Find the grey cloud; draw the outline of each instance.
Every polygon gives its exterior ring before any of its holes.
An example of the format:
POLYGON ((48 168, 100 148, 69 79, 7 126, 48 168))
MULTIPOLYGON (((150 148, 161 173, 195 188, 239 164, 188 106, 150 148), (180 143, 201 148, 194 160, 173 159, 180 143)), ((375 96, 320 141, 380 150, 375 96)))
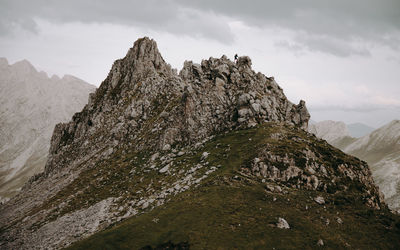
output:
POLYGON ((305 49, 305 47, 297 43, 294 43, 289 41, 283 40, 279 40, 274 43, 275 46, 278 47, 284 48, 296 53, 297 54, 303 52, 305 49))
POLYGON ((353 44, 352 42, 334 38, 323 36, 300 35, 295 38, 294 41, 298 42, 300 47, 302 44, 306 50, 307 49, 310 51, 316 51, 321 52, 330 51, 330 53, 339 57, 347 57, 353 55, 366 56, 370 56, 370 51, 365 48, 359 46, 361 45, 353 44))
POLYGON ((400 107, 392 106, 374 105, 370 105, 356 106, 352 107, 336 106, 325 106, 313 105, 309 105, 308 109, 315 111, 334 111, 353 112, 366 113, 376 111, 398 110, 399 108, 400 107))
MULTIPOLYGON (((297 39, 298 45, 310 50, 326 52, 339 56, 358 55, 369 56, 369 50, 344 44, 359 41, 367 43, 377 43, 388 46, 394 49, 399 49, 398 40, 400 29, 400 0, 337 0, 333 1, 327 0, 277 1, 271 0, 237 1, 222 0, 218 1, 210 0, 193 1, 177 0, 182 4, 207 11, 213 11, 241 21, 250 26, 267 27, 278 27, 308 34, 313 39, 297 39), (327 42, 332 39, 336 42, 327 42)), ((297 47, 292 44, 288 49, 299 51, 297 47)))
POLYGON ((249 26, 262 28, 269 27, 276 27, 286 29, 308 35, 305 37, 296 37, 294 43, 286 47, 292 50, 306 50, 323 52, 343 57, 351 55, 369 56, 369 51, 365 48, 361 48, 354 45, 354 41, 361 41, 367 44, 374 43, 382 44, 394 49, 399 49, 400 19, 400 1, 396 0, 317 0, 280 1, 270 0, 236 1, 228 0, 145 0, 131 0, 100 1, 88 0, 52 1, 41 0, 33 1, 11 0, 0 0, 0 35, 4 35, 12 29, 13 25, 18 25, 23 28, 34 31, 35 27, 34 18, 41 18, 56 22, 83 22, 112 23, 135 26, 153 30, 169 32, 175 34, 209 38, 225 43, 232 43, 234 37, 224 16, 239 21, 249 26))
POLYGON ((50 1, 42 0, 32 1, 10 0, 0 0, 0 36, 4 36, 9 34, 15 26, 32 31, 36 31, 37 27, 34 19, 42 19, 54 22, 66 23, 71 22, 94 23, 108 23, 119 24, 144 28, 159 31, 168 32, 180 35, 185 35, 197 37, 206 37, 226 43, 231 43, 233 40, 233 35, 227 23, 222 23, 215 20, 215 15, 211 13, 208 16, 195 9, 189 9, 179 5, 174 1, 170 0, 160 1, 156 0, 136 1, 123 0, 115 1, 74 0, 66 1, 50 1))
POLYGON ((348 57, 354 55, 371 57, 370 51, 364 47, 360 47, 360 45, 353 44, 345 41, 327 37, 315 36, 296 36, 292 41, 280 40, 275 42, 274 45, 291 51, 298 55, 302 54, 306 51, 321 52, 323 53, 328 52, 338 57, 348 57))
POLYGON ((335 0, 337 1, 323 0, 278 1, 270 0, 238 1, 220 0, 221 1, 207 0, 196 0, 190 1, 178 0, 181 4, 191 6, 200 9, 217 12, 223 14, 239 19, 249 24, 258 26, 273 25, 306 31, 319 34, 332 34, 351 37, 363 33, 368 33, 377 32, 380 34, 390 31, 400 29, 400 2, 397 0, 335 0))

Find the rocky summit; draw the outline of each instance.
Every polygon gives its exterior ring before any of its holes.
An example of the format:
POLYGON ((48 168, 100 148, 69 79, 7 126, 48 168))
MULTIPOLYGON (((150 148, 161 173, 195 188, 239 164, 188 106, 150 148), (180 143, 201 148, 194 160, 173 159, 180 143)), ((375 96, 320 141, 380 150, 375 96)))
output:
POLYGON ((305 131, 310 117, 303 100, 297 105, 290 102, 273 78, 252 71, 250 57, 242 56, 234 63, 225 56, 203 60, 199 65, 187 60, 179 74, 166 63, 160 54, 155 41, 146 37, 137 40, 124 58, 116 61, 107 77, 95 93, 91 94, 87 105, 68 122, 56 125, 52 138, 49 155, 44 172, 31 178, 18 195, 0 207, 0 247, 6 249, 56 249, 66 247, 74 249, 126 248, 133 249, 209 249, 287 248, 342 247, 363 248, 374 246, 378 248, 399 248, 400 225, 399 218, 388 210, 365 162, 344 153, 305 131))

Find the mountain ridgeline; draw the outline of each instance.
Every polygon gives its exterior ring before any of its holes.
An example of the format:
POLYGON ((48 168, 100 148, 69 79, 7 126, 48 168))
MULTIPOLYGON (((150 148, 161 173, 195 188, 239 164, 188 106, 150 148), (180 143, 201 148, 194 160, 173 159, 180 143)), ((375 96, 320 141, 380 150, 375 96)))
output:
POLYGON ((20 61, 10 65, 5 58, 0 58, 0 200, 6 200, 15 195, 18 191, 30 177, 44 170, 50 145, 50 141, 54 127, 57 123, 69 121, 72 115, 83 108, 87 101, 89 93, 94 91, 96 87, 68 74, 62 78, 55 76, 49 78, 45 72, 39 72, 26 60, 20 61))
MULTIPOLYGON (((400 120, 395 120, 367 134, 360 138, 355 138, 350 136, 345 124, 343 122, 323 121, 309 126, 309 131, 318 137, 326 140, 332 145, 367 162, 371 168, 374 179, 382 192, 385 196, 385 200, 389 207, 394 211, 400 212, 400 124, 400 120)), ((363 130, 365 126, 359 126, 363 130)))
POLYGON ((250 57, 242 56, 234 63, 225 56, 203 60, 200 65, 186 61, 179 74, 164 61, 154 41, 146 37, 137 40, 124 58, 115 62, 109 74, 81 112, 75 114, 70 122, 56 125, 52 136, 49 156, 44 172, 31 178, 18 195, 0 208, 1 247, 6 249, 53 248, 70 247, 74 249, 126 248, 135 249, 185 249, 313 247, 324 244, 333 248, 346 247, 364 248, 372 244, 379 248, 399 248, 399 218, 389 212, 365 162, 347 155, 305 131, 310 117, 303 101, 296 105, 289 101, 274 79, 252 70, 250 57))

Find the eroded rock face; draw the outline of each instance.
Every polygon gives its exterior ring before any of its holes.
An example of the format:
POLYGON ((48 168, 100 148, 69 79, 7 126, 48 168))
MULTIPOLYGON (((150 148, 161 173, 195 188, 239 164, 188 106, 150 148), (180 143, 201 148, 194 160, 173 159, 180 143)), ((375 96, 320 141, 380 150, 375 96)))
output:
POLYGON ((147 147, 162 149, 167 145, 188 144, 200 141, 210 135, 240 126, 252 126, 267 121, 278 121, 306 128, 310 116, 302 100, 297 106, 287 100, 277 83, 260 73, 255 73, 251 68, 251 60, 247 57, 239 57, 237 65, 224 56, 219 59, 213 58, 201 61, 201 65, 186 61, 178 76, 161 56, 154 41, 147 38, 137 40, 124 58, 115 62, 108 76, 95 94, 91 95, 89 103, 80 113, 76 113, 71 122, 57 125, 52 138, 50 151, 51 155, 46 167, 46 175, 50 174, 54 168, 62 168, 67 155, 80 155, 87 150, 106 148, 115 149, 127 144, 140 149, 147 147))
MULTIPOLYGON (((320 191, 328 193, 337 193, 346 191, 351 187, 355 186, 363 192, 363 199, 365 204, 374 209, 380 209, 384 201, 383 195, 376 186, 373 180, 371 172, 368 166, 365 162, 355 159, 349 158, 350 162, 339 164, 332 164, 332 162, 342 161, 332 155, 329 158, 323 155, 315 149, 312 143, 292 137, 292 140, 302 144, 303 151, 293 150, 283 150, 278 148, 285 148, 289 146, 283 145, 278 147, 266 145, 265 147, 251 163, 250 170, 253 175, 259 178, 275 182, 287 187, 310 190, 320 191)), ((289 136, 282 134, 278 135, 271 135, 271 137, 280 140, 287 140, 289 136)))

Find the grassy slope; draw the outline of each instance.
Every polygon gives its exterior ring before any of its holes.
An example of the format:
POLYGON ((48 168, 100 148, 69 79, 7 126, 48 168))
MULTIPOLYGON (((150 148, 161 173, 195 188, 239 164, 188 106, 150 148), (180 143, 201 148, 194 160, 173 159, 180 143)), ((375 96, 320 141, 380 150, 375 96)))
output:
MULTIPOLYGON (((270 139, 267 135, 278 131, 286 133, 288 137, 296 135, 306 136, 303 132, 290 128, 265 125, 258 128, 236 131, 218 137, 207 143, 201 151, 190 156, 182 156, 185 165, 179 166, 179 160, 176 167, 185 167, 187 163, 199 162, 201 153, 205 151, 212 153, 208 159, 210 166, 222 165, 222 167, 211 175, 200 185, 176 196, 168 203, 153 210, 129 219, 117 225, 73 245, 70 249, 137 249, 149 245, 153 247, 171 241, 175 243, 188 242, 192 249, 229 249, 302 248, 315 248, 318 239, 323 239, 327 248, 343 248, 347 246, 360 249, 379 248, 387 249, 400 248, 399 218, 386 211, 377 211, 367 208, 360 200, 360 193, 356 190, 349 191, 344 194, 331 194, 286 188, 284 193, 272 193, 266 190, 267 183, 238 174, 239 167, 247 166, 265 144, 275 143, 277 150, 302 150, 301 143, 270 139), (286 218, 292 229, 279 229, 273 226, 279 217, 286 218), (324 196, 327 203, 325 207, 314 202, 311 197, 324 196), (337 223, 337 216, 343 220, 343 224, 337 223), (331 222, 326 225, 327 218, 331 222)), ((356 160, 315 139, 314 146, 329 157, 336 156, 345 162, 356 160)), ((158 176, 152 175, 153 180, 158 176)))

